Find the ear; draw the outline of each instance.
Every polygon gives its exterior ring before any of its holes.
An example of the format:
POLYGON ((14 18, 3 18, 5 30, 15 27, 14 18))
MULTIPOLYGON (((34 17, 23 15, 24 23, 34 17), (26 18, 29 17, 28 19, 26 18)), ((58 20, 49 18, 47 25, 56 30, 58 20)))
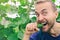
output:
POLYGON ((56 19, 58 16, 58 11, 55 11, 56 19))

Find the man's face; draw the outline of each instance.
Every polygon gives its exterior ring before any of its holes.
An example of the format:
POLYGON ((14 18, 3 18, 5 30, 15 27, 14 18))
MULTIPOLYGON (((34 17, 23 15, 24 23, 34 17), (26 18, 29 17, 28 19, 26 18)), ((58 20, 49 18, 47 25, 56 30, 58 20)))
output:
POLYGON ((47 32, 51 27, 52 26, 53 26, 56 21, 56 19, 57 13, 54 12, 52 8, 52 6, 50 2, 46 2, 44 3, 36 4, 35 9, 36 14, 37 18, 37 22, 40 23, 41 23, 45 26, 42 27, 42 31, 45 32, 47 32))

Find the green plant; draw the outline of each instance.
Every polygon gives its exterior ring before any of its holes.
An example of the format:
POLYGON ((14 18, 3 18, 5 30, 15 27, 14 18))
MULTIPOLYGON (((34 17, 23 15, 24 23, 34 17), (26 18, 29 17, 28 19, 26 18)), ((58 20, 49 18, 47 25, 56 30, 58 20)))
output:
MULTIPOLYGON (((29 13, 31 11, 31 7, 33 7, 34 4, 34 0, 32 0, 31 4, 28 0, 16 0, 16 1, 15 0, 11 0, 11 2, 13 2, 16 5, 16 2, 20 2, 21 5, 19 5, 17 8, 16 6, 13 5, 11 5, 7 3, 9 0, 0 0, 0 40, 22 40, 23 37, 23 35, 25 31, 25 28, 28 23, 35 22, 36 21, 36 17, 29 18, 29 13), (11 18, 7 16, 8 13, 11 13, 11 14, 17 13, 18 14, 17 17, 14 18, 11 18), (4 19, 9 22, 8 23, 5 23, 5 21, 4 21, 4 24, 2 24, 3 19, 4 19), (7 3, 6 5, 2 5, 2 2, 3 4, 7 3), (25 7, 27 7, 25 8, 25 7), (19 16, 18 15, 19 15, 19 16), (4 25, 5 24, 5 25, 4 25)), ((60 13, 59 16, 58 16, 57 21, 60 21, 60 13)), ((55 1, 54 1, 55 2, 55 1)), ((33 9, 32 9, 33 10, 33 9)))

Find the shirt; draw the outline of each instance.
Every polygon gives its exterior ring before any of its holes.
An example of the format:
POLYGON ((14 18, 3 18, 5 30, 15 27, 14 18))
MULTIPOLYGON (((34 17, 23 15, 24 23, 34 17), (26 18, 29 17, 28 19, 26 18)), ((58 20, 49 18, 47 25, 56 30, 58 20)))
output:
POLYGON ((37 32, 31 35, 29 39, 30 40, 60 40, 60 35, 56 37, 51 36, 49 33, 40 31, 38 32, 37 32))

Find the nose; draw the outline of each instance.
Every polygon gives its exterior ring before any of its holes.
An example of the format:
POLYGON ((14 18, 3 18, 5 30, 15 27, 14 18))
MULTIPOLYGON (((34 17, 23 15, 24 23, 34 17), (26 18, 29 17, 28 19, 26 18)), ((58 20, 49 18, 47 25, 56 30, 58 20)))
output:
POLYGON ((43 15, 39 15, 38 20, 37 18, 38 22, 43 22, 44 18, 43 15))

